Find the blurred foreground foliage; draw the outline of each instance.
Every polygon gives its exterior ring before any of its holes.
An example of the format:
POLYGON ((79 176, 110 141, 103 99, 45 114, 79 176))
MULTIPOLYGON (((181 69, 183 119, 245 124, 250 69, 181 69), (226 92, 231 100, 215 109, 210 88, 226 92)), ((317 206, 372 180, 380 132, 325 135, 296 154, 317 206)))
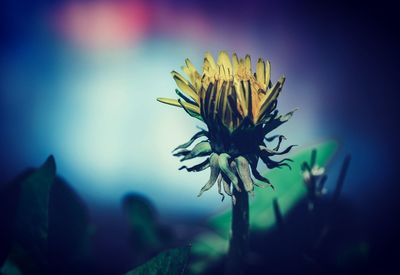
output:
MULTIPOLYGON (((353 220, 353 214, 348 204, 338 200, 350 159, 345 159, 332 196, 315 196, 314 191, 322 192, 322 185, 318 189, 304 183, 304 166, 310 171, 313 166, 326 168, 338 148, 336 141, 328 141, 299 150, 291 155, 293 162, 291 171, 285 168, 268 171, 264 174, 275 186, 276 190, 257 188, 250 207, 250 252, 246 261, 249 274, 261 274, 267 268, 269 274, 319 274, 324 273, 337 274, 364 265, 369 253, 369 246, 364 237, 359 235, 353 220)), ((88 209, 73 189, 56 174, 55 159, 51 155, 40 168, 27 170, 0 191, 0 274, 121 274, 121 270, 102 270, 97 267, 99 263, 93 260, 93 250, 92 238, 95 232, 94 227, 90 221, 88 209)), ((231 218, 230 208, 213 216, 204 224, 200 233, 195 233, 183 240, 179 240, 171 227, 161 225, 157 218, 157 212, 151 202, 144 197, 136 194, 127 194, 123 199, 122 204, 127 224, 130 229, 130 240, 126 240, 135 248, 135 255, 131 257, 127 274, 222 274, 228 243, 231 218)), ((324 174, 323 183, 327 179, 324 174)))
POLYGON ((125 275, 145 275, 149 274, 168 275, 179 275, 184 274, 186 266, 187 266, 190 252, 190 246, 187 247, 171 249, 161 253, 144 264, 138 267, 133 270, 126 273, 125 275))
MULTIPOLYGON (((100 270, 93 261, 92 244, 91 239, 96 230, 90 221, 87 207, 72 188, 64 181, 56 175, 56 166, 54 157, 50 156, 39 169, 27 169, 12 182, 0 190, 0 274, 8 275, 29 274, 83 274, 102 273, 107 274, 110 272, 100 270)), ((137 265, 169 246, 172 238, 170 231, 157 223, 155 210, 151 202, 142 196, 134 194, 127 194, 123 200, 123 209, 131 229, 131 241, 134 247, 139 251, 133 259, 132 264, 137 265)), ((171 249, 158 255, 148 262, 127 273, 128 274, 182 274, 187 265, 190 247, 171 249)))
POLYGON ((0 205, 1 233, 0 266, 3 262, 0 271, 4 274, 42 274, 55 273, 70 274, 74 272, 85 272, 85 261, 89 251, 89 241, 91 230, 88 212, 84 204, 74 191, 60 178, 56 177, 56 165, 54 159, 51 155, 39 169, 29 169, 21 174, 16 180, 2 189, 0 193, 0 205))

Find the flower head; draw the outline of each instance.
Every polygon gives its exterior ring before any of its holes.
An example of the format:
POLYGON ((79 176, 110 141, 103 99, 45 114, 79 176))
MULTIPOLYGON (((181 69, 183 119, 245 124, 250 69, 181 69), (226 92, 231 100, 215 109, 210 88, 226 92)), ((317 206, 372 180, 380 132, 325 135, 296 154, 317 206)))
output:
POLYGON ((183 108, 189 115, 203 121, 207 126, 207 130, 203 130, 194 135, 188 142, 177 147, 174 155, 183 157, 181 161, 203 156, 209 156, 206 160, 199 164, 192 167, 181 166, 180 170, 185 168, 189 171, 200 171, 210 167, 211 171, 210 179, 202 189, 199 196, 218 182, 219 192, 223 197, 222 188, 226 194, 232 196, 232 187, 239 191, 244 188, 248 192, 252 192, 255 184, 250 173, 257 179, 270 184, 269 180, 262 176, 257 170, 257 163, 260 158, 269 168, 288 166, 287 159, 276 161, 272 160, 271 156, 284 154, 290 151, 293 145, 282 151, 278 151, 284 136, 278 135, 266 138, 267 134, 288 120, 292 116, 293 111, 285 115, 279 115, 276 109, 278 97, 282 89, 285 79, 283 75, 274 85, 271 80, 271 67, 269 62, 259 59, 256 65, 256 70, 253 74, 250 55, 240 60, 236 54, 232 54, 232 62, 227 52, 221 51, 216 63, 210 53, 206 53, 204 60, 202 74, 199 73, 189 59, 186 59, 186 65, 182 67, 189 81, 176 71, 171 73, 179 89, 175 90, 180 99, 157 98, 160 102, 183 108), (208 139, 197 144, 191 150, 187 149, 199 137, 204 137, 208 139), (271 142, 278 138, 277 146, 272 149, 266 146, 266 142, 271 142))

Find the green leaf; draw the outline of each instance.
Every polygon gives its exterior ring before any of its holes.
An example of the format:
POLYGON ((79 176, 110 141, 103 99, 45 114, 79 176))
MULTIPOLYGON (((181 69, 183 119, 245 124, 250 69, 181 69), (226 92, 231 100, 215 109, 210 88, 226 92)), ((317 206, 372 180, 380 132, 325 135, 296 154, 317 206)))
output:
POLYGON ((191 253, 194 258, 195 259, 191 259, 189 269, 189 274, 197 274, 201 273, 208 267, 209 263, 214 261, 225 255, 228 249, 228 241, 217 234, 211 231, 198 235, 192 245, 191 253))
POLYGON ((56 173, 56 169, 54 157, 50 156, 42 166, 22 183, 18 209, 16 219, 16 229, 21 241, 29 240, 33 244, 32 249, 38 250, 37 252, 45 250, 48 233, 48 209, 50 193, 50 189, 55 179, 56 173))
POLYGON ((123 200, 124 213, 127 219, 132 240, 135 245, 135 249, 137 249, 137 253, 144 256, 151 251, 156 251, 161 247, 162 247, 166 237, 162 235, 157 219, 155 208, 151 201, 144 197, 138 194, 131 193, 126 195, 123 200))
POLYGON ((56 167, 54 157, 50 156, 42 166, 34 172, 27 176, 21 183, 21 188, 15 220, 14 229, 14 239, 11 251, 4 265, 0 271, 6 274, 11 274, 7 271, 12 267, 17 270, 21 270, 24 273, 37 273, 45 265, 47 260, 48 234, 48 225, 49 221, 48 214, 48 207, 51 187, 55 179, 56 173, 56 167))
MULTIPOLYGON (((255 188, 255 196, 250 201, 250 230, 255 231, 266 231, 274 227, 276 223, 276 219, 273 202, 275 198, 279 203, 281 213, 283 217, 302 199, 306 196, 307 191, 303 181, 301 165, 304 161, 309 162, 312 154, 312 149, 317 149, 317 155, 316 164, 321 167, 325 167, 338 149, 338 142, 330 140, 319 144, 308 147, 293 153, 289 156, 294 162, 291 164, 292 170, 286 169, 273 169, 261 174, 270 180, 275 187, 275 191, 270 189, 255 188)), ((226 253, 228 246, 228 242, 231 223, 231 208, 228 209, 210 218, 208 223, 211 231, 201 235, 194 241, 192 248, 193 254, 198 257, 191 265, 191 272, 196 273, 201 272, 208 262, 215 260, 226 253)))
POLYGON ((189 258, 190 248, 189 246, 181 248, 171 249, 161 253, 147 262, 131 271, 127 272, 126 275, 145 275, 149 274, 160 275, 179 275, 184 274, 189 258))

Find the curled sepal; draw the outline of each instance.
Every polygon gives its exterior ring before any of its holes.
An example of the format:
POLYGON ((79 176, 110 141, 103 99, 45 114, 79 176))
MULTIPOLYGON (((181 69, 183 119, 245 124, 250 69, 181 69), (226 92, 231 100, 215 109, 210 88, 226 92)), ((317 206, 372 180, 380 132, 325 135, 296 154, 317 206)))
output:
MULTIPOLYGON (((275 190, 274 186, 272 184, 268 179, 264 177, 258 172, 257 168, 257 164, 255 163, 251 163, 250 167, 251 169, 252 175, 253 173, 254 178, 260 181, 264 182, 274 190, 275 190)), ((255 182, 254 181, 254 185, 255 185, 259 186, 264 187, 264 185, 261 185, 255 182)))
POLYGON ((218 162, 219 157, 218 154, 214 153, 210 156, 210 177, 207 183, 203 186, 198 195, 199 198, 202 194, 204 192, 208 190, 214 185, 217 180, 220 173, 220 170, 218 162))
POLYGON ((221 179, 223 187, 223 188, 225 192, 228 196, 232 196, 232 194, 230 186, 229 179, 225 179, 223 175, 221 175, 221 179))
POLYGON ((268 155, 268 156, 281 155, 288 153, 293 147, 298 146, 296 145, 292 145, 288 147, 284 150, 280 152, 275 149, 270 149, 265 146, 260 145, 259 147, 260 151, 262 151, 268 155))
POLYGON ((247 192, 251 192, 254 190, 253 181, 251 177, 249 166, 249 163, 246 158, 245 158, 241 156, 237 156, 239 157, 235 158, 236 169, 240 178, 243 183, 244 187, 247 192))
POLYGON ((275 161, 271 159, 266 155, 264 154, 260 154, 260 157, 262 160, 266 165, 269 169, 277 168, 288 167, 290 171, 291 170, 291 166, 284 161, 293 161, 290 159, 286 158, 279 161, 275 161))
POLYGON ((189 141, 175 148, 172 152, 173 152, 179 149, 186 149, 188 147, 197 139, 204 136, 207 136, 208 132, 204 130, 197 132, 189 141))
POLYGON ((225 196, 222 191, 223 186, 222 188, 223 182, 222 184, 223 178, 222 180, 222 175, 219 175, 217 182, 218 186, 218 192, 221 196, 221 201, 223 201, 225 197, 225 196))
POLYGON ((293 115, 296 110, 297 112, 297 109, 295 109, 290 112, 284 115, 277 116, 277 113, 273 113, 271 117, 267 117, 270 119, 265 121, 264 120, 265 125, 264 128, 264 132, 267 133, 268 133, 275 129, 289 120, 293 115))
POLYGON ((279 139, 278 137, 278 143, 274 149, 276 151, 278 151, 283 140, 286 140, 286 137, 283 135, 278 135, 279 139))
POLYGON ((180 167, 179 170, 185 169, 189 172, 199 172, 204 170, 210 167, 210 158, 207 158, 206 160, 198 164, 191 167, 183 166, 180 167))
POLYGON ((219 157, 218 163, 219 161, 219 166, 223 174, 227 176, 234 186, 239 193, 241 190, 239 186, 239 182, 238 179, 235 174, 231 169, 229 161, 230 161, 230 157, 228 154, 224 153, 222 153, 219 157))
POLYGON ((183 161, 197 157, 204 156, 211 154, 212 152, 211 146, 209 142, 207 141, 203 141, 199 143, 194 147, 194 148, 181 159, 181 161, 183 161))
POLYGON ((185 156, 189 154, 191 151, 191 150, 190 150, 185 149, 181 150, 173 154, 173 156, 177 157, 181 156, 185 156))
POLYGON ((265 137, 264 139, 268 142, 272 142, 277 138, 279 139, 278 144, 280 144, 282 140, 286 140, 286 137, 283 135, 274 135, 270 137, 265 137))
POLYGON ((285 122, 289 120, 298 109, 297 108, 293 110, 284 115, 279 117, 279 120, 283 122, 285 122))
POLYGON ((230 181, 228 177, 222 173, 221 174, 221 183, 225 193, 232 198, 232 203, 234 204, 236 203, 236 199, 231 190, 231 186, 230 181))

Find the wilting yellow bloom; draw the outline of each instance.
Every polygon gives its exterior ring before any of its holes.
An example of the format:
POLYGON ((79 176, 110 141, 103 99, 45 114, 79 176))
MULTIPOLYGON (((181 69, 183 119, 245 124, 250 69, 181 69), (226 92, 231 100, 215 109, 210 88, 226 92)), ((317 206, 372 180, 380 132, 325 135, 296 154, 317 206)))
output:
POLYGON ((231 62, 227 53, 224 51, 219 54, 217 64, 208 52, 205 56, 202 75, 199 74, 189 59, 186 59, 186 66, 181 67, 190 79, 189 82, 177 72, 173 71, 172 74, 179 88, 187 97, 183 97, 184 101, 180 100, 160 98, 158 100, 164 103, 184 108, 192 115, 200 117, 207 123, 221 123, 232 132, 247 118, 250 122, 255 125, 263 122, 270 112, 274 110, 276 106, 276 100, 282 88, 285 79, 283 76, 273 86, 270 80, 270 65, 269 61, 258 60, 256 67, 256 74, 252 73, 250 56, 248 55, 243 59, 239 60, 236 54, 233 54, 231 62))
POLYGON ((157 98, 160 102, 183 108, 189 115, 202 121, 207 125, 208 131, 203 130, 198 133, 188 142, 175 149, 182 149, 174 155, 183 156, 182 161, 200 156, 210 156, 205 161, 191 168, 184 166, 188 171, 201 171, 211 166, 211 174, 209 182, 204 186, 200 194, 213 186, 215 182, 218 182, 220 194, 223 186, 226 194, 231 195, 231 183, 239 191, 242 184, 245 190, 249 192, 253 190, 254 183, 250 173, 250 169, 255 178, 270 184, 268 180, 258 173, 256 168, 259 157, 263 160, 269 168, 279 167, 287 164, 283 161, 277 162, 270 159, 270 156, 287 153, 293 147, 291 146, 282 152, 278 152, 283 136, 275 136, 265 140, 266 135, 291 117, 293 111, 281 117, 276 109, 278 96, 282 89, 285 80, 283 76, 273 85, 271 79, 271 67, 269 62, 259 59, 256 65, 256 70, 253 74, 250 56, 240 59, 234 53, 231 60, 227 52, 221 51, 216 63, 211 54, 206 53, 204 60, 202 74, 199 73, 189 59, 186 59, 186 65, 182 67, 189 80, 186 80, 179 72, 173 71, 172 75, 178 87, 176 91, 180 99, 157 98), (264 141, 271 141, 278 137, 278 145, 273 149, 268 149, 264 141), (199 143, 191 150, 186 149, 198 138, 206 136, 207 140, 199 143))

